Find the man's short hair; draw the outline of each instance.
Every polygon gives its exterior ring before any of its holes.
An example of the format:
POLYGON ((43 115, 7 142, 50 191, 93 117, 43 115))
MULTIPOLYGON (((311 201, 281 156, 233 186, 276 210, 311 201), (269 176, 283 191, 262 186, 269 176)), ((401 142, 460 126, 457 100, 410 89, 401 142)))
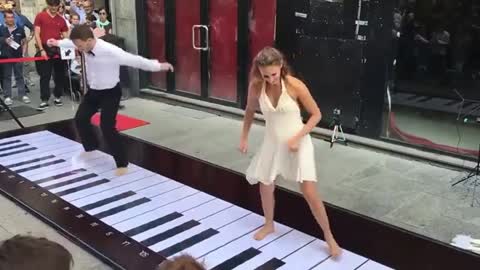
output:
POLYGON ((13 16, 14 16, 14 12, 11 10, 7 10, 3 11, 5 19, 7 16, 7 14, 9 14, 13 16))
POLYGON ((37 238, 29 236, 23 236, 17 235, 3 242, 0 246, 0 270, 26 270, 37 269, 60 270, 70 270, 73 263, 72 255, 69 251, 59 244, 48 240, 45 238, 37 238))
POLYGON ((49 6, 59 6, 60 4, 60 0, 46 0, 46 4, 49 6))
POLYGON ((70 38, 72 41, 75 40, 79 40, 86 41, 89 39, 93 39, 94 37, 93 31, 91 30, 90 26, 86 25, 80 25, 76 27, 71 31, 70 38))

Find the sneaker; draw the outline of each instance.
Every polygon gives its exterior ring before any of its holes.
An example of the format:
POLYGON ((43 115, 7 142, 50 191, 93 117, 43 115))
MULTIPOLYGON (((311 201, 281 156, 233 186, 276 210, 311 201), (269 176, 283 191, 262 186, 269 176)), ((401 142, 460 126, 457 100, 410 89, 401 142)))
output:
POLYGON ((63 106, 63 104, 61 100, 62 99, 57 99, 59 98, 55 99, 54 100, 54 105, 57 106, 63 106))
POLYGON ((28 96, 24 96, 23 95, 22 100, 25 104, 29 104, 31 102, 28 96))
POLYGON ((4 103, 5 101, 5 105, 9 106, 13 105, 13 101, 10 97, 6 97, 8 98, 5 98, 4 103))
POLYGON ((42 102, 37 109, 38 111, 42 111, 49 107, 48 103, 46 102, 42 102))

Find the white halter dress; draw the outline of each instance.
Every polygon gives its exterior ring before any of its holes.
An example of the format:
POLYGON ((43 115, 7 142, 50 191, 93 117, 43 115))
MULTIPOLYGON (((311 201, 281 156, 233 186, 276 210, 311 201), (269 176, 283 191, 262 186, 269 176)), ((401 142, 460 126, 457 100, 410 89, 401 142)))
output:
POLYGON ((304 136, 300 141, 298 152, 293 152, 289 151, 287 141, 294 136, 303 128, 304 124, 302 121, 300 109, 296 101, 292 99, 288 93, 283 79, 281 92, 276 109, 272 104, 265 91, 265 84, 264 82, 259 99, 260 108, 265 119, 266 124, 263 144, 254 157, 246 172, 246 178, 250 184, 255 184, 259 182, 269 185, 275 181, 280 174, 285 180, 298 182, 309 181, 316 181, 316 170, 313 144, 310 135, 304 136))

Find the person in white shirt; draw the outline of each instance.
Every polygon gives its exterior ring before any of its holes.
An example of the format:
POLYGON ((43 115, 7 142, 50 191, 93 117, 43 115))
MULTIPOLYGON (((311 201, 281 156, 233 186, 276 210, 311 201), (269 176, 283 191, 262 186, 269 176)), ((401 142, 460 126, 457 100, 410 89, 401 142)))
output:
POLYGON ((79 107, 75 117, 75 122, 86 154, 97 149, 99 144, 90 121, 91 117, 101 108, 100 126, 108 146, 115 160, 117 167, 116 175, 122 175, 127 173, 128 161, 126 153, 115 126, 116 122, 116 116, 118 111, 122 93, 121 91, 119 74, 120 66, 128 66, 152 72, 167 71, 173 71, 173 66, 168 63, 161 63, 157 60, 152 60, 128 53, 120 48, 103 40, 95 38, 90 26, 81 25, 74 28, 70 35, 70 39, 57 40, 53 39, 48 40, 47 45, 68 48, 75 48, 79 51, 85 54, 85 71, 88 87, 88 91, 79 107))

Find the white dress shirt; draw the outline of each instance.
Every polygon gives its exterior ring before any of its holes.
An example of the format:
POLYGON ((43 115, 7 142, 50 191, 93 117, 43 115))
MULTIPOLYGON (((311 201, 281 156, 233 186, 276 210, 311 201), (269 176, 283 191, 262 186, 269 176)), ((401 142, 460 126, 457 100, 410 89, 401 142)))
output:
MULTIPOLYGON (((89 87, 94 90, 104 90, 114 88, 120 81, 120 66, 128 66, 152 72, 156 72, 168 69, 168 66, 160 63, 156 60, 152 60, 136 55, 127 52, 116 46, 101 39, 96 39, 96 43, 91 53, 85 52, 86 77, 89 87)), ((58 47, 75 49, 74 43, 68 39, 64 39, 58 42, 58 47)))

